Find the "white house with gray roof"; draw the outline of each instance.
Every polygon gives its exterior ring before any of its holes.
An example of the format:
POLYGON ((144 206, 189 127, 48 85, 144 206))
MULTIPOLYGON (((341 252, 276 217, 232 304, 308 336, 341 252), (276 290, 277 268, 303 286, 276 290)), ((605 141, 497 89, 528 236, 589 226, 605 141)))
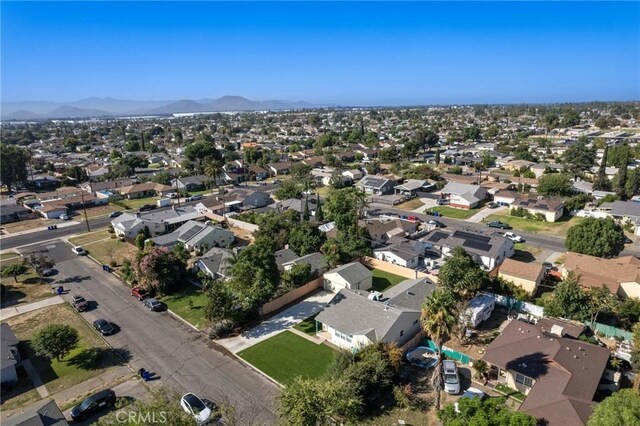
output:
POLYGON ((436 235, 441 236, 436 243, 440 245, 442 253, 445 257, 449 256, 456 247, 462 247, 474 260, 478 264, 485 269, 492 270, 502 263, 506 259, 514 255, 514 242, 511 240, 496 232, 485 234, 484 232, 471 230, 457 230, 450 234, 440 231, 434 232, 434 236, 436 235))
POLYGON ((415 245, 406 240, 381 248, 375 249, 373 253, 375 258, 384 261, 397 265, 412 269, 419 267, 419 258, 421 254, 417 249, 415 245))
POLYGON ((487 198, 487 190, 483 186, 467 184, 453 182, 449 182, 441 191, 444 197, 449 200, 449 206, 464 209, 471 209, 477 207, 481 202, 487 198))
POLYGON ((342 265, 334 269, 329 271, 324 274, 324 289, 331 291, 336 292, 342 289, 359 290, 369 290, 372 286, 372 272, 359 262, 353 262, 348 264, 342 265))
POLYGON ((183 243, 186 248, 191 251, 216 247, 227 247, 233 243, 235 239, 234 234, 228 230, 208 223, 204 223, 190 220, 174 231, 168 234, 161 235, 151 239, 155 245, 171 248, 178 243, 183 243))
POLYGON ((116 235, 123 238, 133 239, 147 227, 152 237, 173 231, 188 221, 201 219, 204 217, 202 213, 191 206, 186 206, 179 209, 174 206, 170 209, 154 212, 129 214, 131 213, 125 213, 111 221, 113 227, 116 235))
POLYGON ((0 379, 2 383, 13 382, 17 382, 18 378, 17 375, 16 366, 20 359, 18 348, 19 341, 8 323, 0 323, 0 379))
POLYGON ((337 346, 349 350, 356 350, 378 341, 403 345, 421 331, 420 320, 422 302, 436 288, 435 284, 426 278, 405 280, 388 290, 380 301, 370 300, 368 291, 341 289, 324 310, 317 315, 316 321, 322 324, 322 330, 319 334, 337 346))
POLYGON ((383 195, 392 193, 395 183, 390 180, 378 175, 367 175, 360 180, 356 183, 356 187, 368 194, 383 195))
POLYGON ((312 272, 316 272, 321 274, 328 269, 328 264, 325 258, 322 254, 318 252, 314 252, 288 261, 287 262, 283 262, 282 266, 284 271, 290 270, 294 265, 301 264, 309 264, 312 272))

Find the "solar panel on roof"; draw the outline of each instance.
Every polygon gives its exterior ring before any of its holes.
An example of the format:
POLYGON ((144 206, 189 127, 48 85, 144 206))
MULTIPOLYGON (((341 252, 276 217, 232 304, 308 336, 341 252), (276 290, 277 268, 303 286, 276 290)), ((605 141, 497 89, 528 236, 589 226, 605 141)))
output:
POLYGON ((185 232, 182 236, 182 238, 186 241, 187 241, 199 232, 203 228, 200 226, 193 226, 193 227, 185 232))

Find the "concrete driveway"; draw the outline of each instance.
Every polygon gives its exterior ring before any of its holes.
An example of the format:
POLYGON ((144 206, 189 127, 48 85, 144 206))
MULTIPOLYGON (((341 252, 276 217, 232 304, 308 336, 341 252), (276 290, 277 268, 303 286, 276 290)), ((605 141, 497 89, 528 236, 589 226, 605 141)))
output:
POLYGON ((46 254, 56 260, 56 267, 59 271, 57 280, 68 280, 64 287, 70 291, 62 297, 69 302, 73 294, 81 294, 91 303, 92 309, 80 315, 90 323, 101 317, 116 324, 120 328, 117 333, 104 339, 112 346, 122 351, 130 357, 129 365, 135 371, 143 367, 160 377, 154 383, 169 385, 180 393, 193 392, 201 397, 233 404, 243 419, 243 424, 265 423, 274 424, 277 418, 274 404, 278 389, 276 385, 214 344, 203 334, 195 331, 166 312, 151 312, 129 294, 129 288, 113 275, 102 270, 101 266, 84 256, 76 256, 71 253, 71 246, 61 241, 46 242, 46 247, 30 246, 29 250, 47 250, 46 254))
POLYGON ((324 290, 313 295, 290 307, 242 334, 242 335, 218 341, 218 343, 233 353, 237 353, 253 345, 287 329, 307 318, 314 315, 322 310, 326 305, 336 294, 324 290))

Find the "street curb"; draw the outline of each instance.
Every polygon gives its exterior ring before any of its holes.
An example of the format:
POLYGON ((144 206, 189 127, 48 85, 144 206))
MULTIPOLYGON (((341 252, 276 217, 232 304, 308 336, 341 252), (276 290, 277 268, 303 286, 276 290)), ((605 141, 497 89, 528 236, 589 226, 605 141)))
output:
POLYGON ((284 388, 285 386, 252 364, 242 358, 238 355, 234 353, 231 353, 232 356, 242 364, 251 369, 255 371, 276 385, 281 388, 284 388))
POLYGON ((190 327, 195 331, 199 333, 204 333, 195 326, 180 316, 169 309, 167 309, 167 312, 173 316, 175 318, 179 320, 190 327))

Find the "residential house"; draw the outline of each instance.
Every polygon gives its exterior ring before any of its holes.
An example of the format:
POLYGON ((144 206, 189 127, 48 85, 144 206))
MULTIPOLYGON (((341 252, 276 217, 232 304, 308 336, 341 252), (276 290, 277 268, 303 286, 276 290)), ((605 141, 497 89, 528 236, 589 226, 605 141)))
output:
POLYGON ((562 200, 558 199, 552 199, 539 197, 537 198, 524 198, 515 200, 510 206, 511 212, 515 209, 522 208, 532 215, 537 215, 539 214, 543 216, 547 222, 555 222, 563 216, 564 212, 564 204, 562 200))
POLYGON ((336 292, 342 289, 355 290, 369 290, 372 286, 372 272, 359 262, 353 262, 348 264, 342 265, 334 269, 324 273, 324 289, 331 291, 336 292))
POLYGON ((121 178, 119 179, 102 181, 100 182, 91 182, 91 181, 80 184, 80 187, 86 192, 97 192, 101 191, 116 192, 120 188, 131 186, 139 182, 135 179, 125 178, 121 178))
POLYGON ((505 259, 499 268, 498 276, 503 279, 511 282, 515 285, 523 289, 533 296, 544 278, 545 272, 543 265, 536 262, 523 262, 511 259, 505 259))
POLYGON ((510 161, 504 165, 504 169, 511 171, 518 171, 522 170, 527 169, 535 165, 536 163, 526 160, 512 160, 514 161, 510 161))
POLYGON ((444 198, 449 200, 449 206, 464 209, 470 209, 478 207, 480 203, 487 198, 487 191, 483 186, 450 182, 442 189, 441 194, 443 194, 444 198))
POLYGON ((373 246, 386 244, 389 239, 394 236, 409 236, 417 231, 418 224, 412 221, 397 219, 388 221, 374 220, 365 222, 365 226, 372 240, 372 244, 373 246))
POLYGON ((191 206, 187 206, 180 208, 175 207, 160 211, 133 214, 125 213, 111 221, 113 227, 116 235, 121 238, 134 239, 140 232, 144 232, 146 226, 151 236, 152 237, 173 231, 188 221, 201 219, 204 217, 202 212, 191 206))
POLYGON ((7 418, 2 421, 3 426, 68 426, 69 424, 54 399, 49 399, 48 401, 39 403, 34 407, 28 408, 23 412, 7 418))
POLYGON ((530 167, 530 170, 534 172, 536 178, 539 179, 547 170, 551 170, 557 172, 562 172, 563 164, 547 163, 538 163, 540 164, 535 164, 530 167))
POLYGON ((46 219, 59 219, 63 215, 68 214, 68 209, 66 206, 57 204, 50 204, 48 205, 44 205, 40 208, 36 208, 36 211, 40 214, 46 219))
POLYGON ((247 168, 250 175, 253 179, 257 181, 261 181, 267 179, 269 176, 269 172, 265 169, 257 165, 249 165, 247 168))
POLYGON ((302 163, 313 168, 323 168, 325 165, 325 161, 323 156, 314 156, 302 160, 302 163))
POLYGON ((233 243, 235 239, 234 234, 228 230, 214 225, 209 222, 205 223, 189 220, 174 231, 168 234, 160 235, 151 239, 157 246, 173 248, 177 243, 183 243, 186 248, 190 251, 201 250, 207 250, 213 247, 227 247, 233 243))
MULTIPOLYGON (((480 231, 468 230, 456 230, 438 243, 441 247, 442 253, 445 257, 450 255, 455 247, 461 247, 482 267, 488 270, 492 270, 514 254, 514 242, 507 238, 497 232, 486 234, 480 231)), ((443 230, 435 232, 444 234, 443 230)))
POLYGON ((4 200, 0 200, 0 223, 7 223, 22 220, 30 214, 30 210, 29 210, 21 205, 15 203, 15 199, 13 203, 8 203, 4 200))
POLYGON ((207 176, 201 175, 196 175, 194 176, 182 177, 171 180, 171 186, 179 190, 183 190, 188 192, 201 190, 206 187, 206 183, 210 180, 207 176))
POLYGON ((60 180, 53 176, 45 174, 38 174, 28 177, 27 182, 27 186, 38 189, 54 189, 60 187, 60 180))
POLYGON ((234 188, 226 194, 218 195, 215 199, 223 201, 228 211, 239 211, 257 208, 264 207, 273 202, 269 194, 261 191, 245 188, 234 188))
POLYGON ((504 190, 499 190, 493 194, 493 201, 503 206, 509 206, 513 204, 519 197, 518 193, 514 191, 504 190))
POLYGON ((360 180, 356 183, 356 187, 368 194, 381 195, 391 194, 395 185, 393 181, 378 175, 367 175, 360 180))
POLYGON ((40 193, 37 194, 37 198, 41 201, 59 200, 71 197, 79 196, 84 191, 80 188, 71 186, 63 186, 53 191, 40 193))
POLYGON ((280 272, 284 272, 284 264, 294 260, 300 258, 294 251, 287 247, 284 249, 275 252, 275 257, 276 263, 280 272))
POLYGON ((566 253, 562 274, 565 278, 571 270, 575 275, 580 277, 580 284, 587 289, 604 285, 613 293, 621 297, 629 297, 640 298, 640 260, 634 256, 624 256, 617 258, 607 259, 571 252, 566 253))
POLYGON ((106 175, 110 172, 110 165, 104 164, 90 164, 85 167, 85 171, 89 178, 99 178, 106 175))
POLYGON ((305 264, 309 264, 311 268, 311 272, 321 274, 325 272, 328 268, 328 264, 324 256, 320 252, 315 252, 282 263, 283 270, 286 271, 290 270, 294 265, 305 264))
POLYGON ((20 354, 18 348, 19 341, 15 334, 8 323, 4 322, 0 324, 0 354, 1 358, 0 363, 0 379, 2 383, 13 382, 17 382, 18 378, 16 369, 16 365, 20 362, 20 354))
POLYGON ((227 249, 225 248, 213 247, 202 256, 193 264, 196 271, 201 271, 213 278, 225 280, 231 277, 231 269, 233 265, 234 254, 233 250, 227 249))
POLYGON ((273 163, 269 164, 269 168, 270 172, 274 175, 280 175, 289 174, 290 172, 291 167, 292 163, 290 162, 275 162, 277 163, 273 163))
POLYGON ((276 202, 269 205, 268 208, 274 210, 278 211, 280 213, 289 210, 294 210, 302 215, 305 210, 305 202, 307 204, 309 213, 311 216, 315 215, 316 203, 315 197, 308 200, 298 199, 293 198, 276 202))
POLYGON ((125 199, 132 199, 157 196, 164 196, 176 190, 173 187, 161 184, 150 182, 145 183, 137 184, 117 189, 117 190, 125 199))
POLYGON ((385 292, 381 301, 372 300, 368 297, 370 293, 362 290, 350 290, 346 288, 341 289, 324 310, 317 315, 316 321, 322 324, 322 330, 319 334, 338 347, 348 350, 357 350, 372 343, 380 341, 387 343, 394 343, 401 347, 421 332, 420 318, 421 314, 421 306, 426 297, 434 291, 436 287, 433 282, 425 278, 405 280, 385 292))
POLYGON ((418 268, 420 256, 424 254, 417 250, 414 245, 407 241, 392 244, 386 247, 375 249, 373 254, 375 258, 384 261, 397 265, 412 269, 418 268))
POLYGON ((426 180, 411 179, 407 179, 403 184, 396 185, 394 189, 396 194, 402 194, 408 196, 416 196, 418 192, 428 192, 432 191, 436 189, 435 185, 426 180))
POLYGON ((342 176, 346 177, 352 181, 353 182, 354 182, 363 178, 364 174, 363 172, 357 169, 350 169, 352 170, 347 170, 342 172, 342 176))
POLYGON ((539 419, 541 423, 549 426, 586 425, 595 404, 593 398, 610 356, 609 350, 583 341, 564 337, 563 327, 556 325, 549 330, 542 328, 539 324, 533 325, 525 322, 512 320, 490 344, 486 349, 483 358, 490 366, 491 375, 499 383, 523 393, 526 397, 519 410, 539 419))
POLYGON ((636 235, 640 235, 640 209, 640 202, 632 201, 617 201, 611 202, 606 202, 598 207, 597 211, 603 213, 607 216, 611 217, 614 219, 632 224, 635 228, 636 235))

